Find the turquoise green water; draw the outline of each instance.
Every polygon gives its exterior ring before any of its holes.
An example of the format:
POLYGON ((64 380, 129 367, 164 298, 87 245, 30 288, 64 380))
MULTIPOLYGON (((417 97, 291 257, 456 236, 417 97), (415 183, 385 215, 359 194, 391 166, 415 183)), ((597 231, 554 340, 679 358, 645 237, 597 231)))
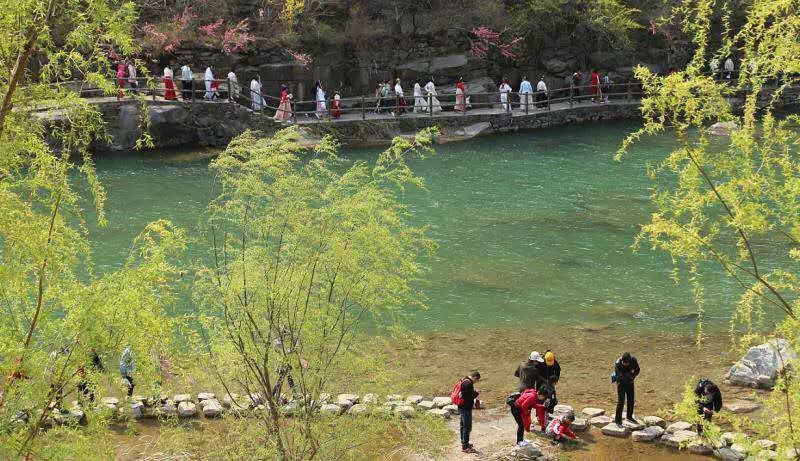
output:
MULTIPOLYGON (((637 255, 630 248, 639 225, 648 220, 650 180, 645 177, 645 163, 663 156, 673 146, 667 138, 652 139, 636 148, 633 155, 620 164, 611 159, 623 136, 636 127, 629 124, 594 124, 478 139, 439 147, 435 156, 413 163, 414 170, 427 181, 428 191, 407 194, 417 224, 431 224, 431 237, 440 245, 436 256, 427 262, 431 270, 422 288, 427 296, 428 310, 409 312, 409 321, 415 329, 443 329, 524 325, 585 324, 589 329, 624 323, 634 329, 692 328, 692 300, 686 284, 677 285, 669 278, 672 267, 667 256, 646 250, 637 255)), ((195 234, 210 193, 208 159, 184 152, 101 157, 97 161, 98 174, 108 189, 109 227, 93 232, 95 259, 100 271, 113 267, 126 255, 133 237, 151 220, 168 218, 195 234)), ((723 278, 708 277, 707 322, 721 326, 726 323, 725 307, 735 301, 735 289, 723 278)), ((374 157, 376 150, 343 151, 348 158, 374 157)), ((191 248, 190 257, 201 256, 199 247, 191 248)))

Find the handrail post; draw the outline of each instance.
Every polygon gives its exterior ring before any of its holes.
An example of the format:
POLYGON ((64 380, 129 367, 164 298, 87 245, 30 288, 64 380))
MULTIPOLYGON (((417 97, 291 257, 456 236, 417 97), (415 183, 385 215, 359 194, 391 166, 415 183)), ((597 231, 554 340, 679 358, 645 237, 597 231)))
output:
POLYGON ((361 110, 362 120, 365 120, 365 97, 363 94, 361 97, 361 110))
POLYGON ((525 114, 528 115, 529 113, 529 106, 532 93, 525 93, 525 114))
POLYGON ((297 121, 297 113, 296 106, 293 99, 292 99, 289 101, 290 109, 292 112, 292 116, 295 123, 296 125, 297 121))
POLYGON ((434 97, 430 92, 428 95, 429 117, 430 115, 432 118, 433 114, 433 106, 432 102, 434 97))
POLYGON ((570 87, 569 100, 569 105, 571 109, 573 106, 573 91, 574 86, 572 84, 570 87))
POLYGON ((152 89, 152 100, 155 101, 156 101, 156 90, 157 86, 155 84, 152 89))
POLYGON ((549 113, 551 110, 551 104, 549 91, 546 92, 547 102, 547 109, 549 113))
POLYGON ((229 78, 228 81, 228 85, 227 83, 228 88, 229 102, 233 102, 232 83, 229 78))
POLYGON ((632 96, 631 91, 631 84, 630 82, 626 84, 626 100, 629 101, 630 101, 632 96))
POLYGON ((195 96, 196 91, 194 79, 193 77, 191 86, 192 90, 192 98, 191 100, 194 104, 196 95, 195 96))

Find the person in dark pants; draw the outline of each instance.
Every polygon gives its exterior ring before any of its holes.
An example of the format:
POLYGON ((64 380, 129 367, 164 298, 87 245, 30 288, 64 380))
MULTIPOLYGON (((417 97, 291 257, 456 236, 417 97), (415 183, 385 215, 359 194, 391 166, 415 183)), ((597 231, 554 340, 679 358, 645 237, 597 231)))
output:
POLYGON ((524 439, 524 432, 531 432, 531 426, 532 422, 531 415, 532 410, 535 410, 541 430, 544 431, 546 427, 545 411, 544 404, 544 395, 540 394, 534 389, 527 389, 520 394, 519 393, 511 395, 507 401, 511 409, 511 413, 517 424, 517 428, 516 441, 518 446, 526 446, 530 444, 529 440, 524 439))
POLYGON ((640 372, 640 368, 637 359, 626 351, 615 363, 615 370, 611 380, 617 384, 618 398, 615 417, 615 423, 620 426, 622 425, 622 411, 627 399, 627 406, 626 419, 635 423, 634 414, 634 401, 635 397, 634 386, 634 381, 640 372))
POLYGON ((479 393, 474 388, 474 384, 480 380, 481 376, 478 371, 473 371, 461 381, 461 395, 464 400, 463 404, 459 406, 460 424, 460 438, 462 446, 462 451, 466 453, 477 453, 470 441, 470 435, 472 428, 472 413, 475 401, 479 393))
MULTIPOLYGON (((718 385, 707 379, 701 379, 698 383, 695 389, 695 394, 697 398, 698 408, 698 414, 702 416, 706 421, 710 421, 714 413, 720 411, 722 407, 722 395, 718 385)), ((697 424, 697 434, 703 434, 703 422, 697 424)))
POLYGON ((519 391, 521 392, 527 389, 537 389, 546 382, 542 374, 542 370, 544 370, 544 360, 538 352, 534 351, 530 355, 528 360, 519 365, 514 374, 514 376, 520 378, 519 387, 519 391))

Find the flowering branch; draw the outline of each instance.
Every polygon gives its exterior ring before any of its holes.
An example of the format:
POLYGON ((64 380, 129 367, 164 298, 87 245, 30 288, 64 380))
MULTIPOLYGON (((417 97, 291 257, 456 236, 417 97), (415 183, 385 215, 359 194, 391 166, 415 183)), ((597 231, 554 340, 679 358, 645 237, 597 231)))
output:
POLYGON ((520 59, 519 46, 522 41, 522 37, 514 36, 508 41, 504 40, 501 33, 484 26, 476 27, 471 30, 471 34, 475 37, 475 40, 470 40, 470 52, 477 57, 485 58, 491 49, 497 50, 501 56, 513 61, 520 59))

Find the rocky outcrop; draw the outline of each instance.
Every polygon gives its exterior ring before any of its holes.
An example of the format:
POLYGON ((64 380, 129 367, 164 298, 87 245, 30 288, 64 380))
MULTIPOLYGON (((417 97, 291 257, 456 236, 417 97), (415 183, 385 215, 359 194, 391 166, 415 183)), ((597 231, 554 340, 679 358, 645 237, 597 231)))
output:
POLYGON ((789 348, 788 342, 784 339, 776 339, 757 346, 751 347, 745 355, 730 370, 726 376, 730 383, 738 385, 756 388, 769 389, 774 387, 779 373, 793 360, 797 358, 797 354, 789 348))
POLYGON ((713 124, 706 130, 708 134, 716 136, 730 136, 732 132, 739 130, 739 126, 734 122, 728 121, 726 122, 718 122, 713 124))

